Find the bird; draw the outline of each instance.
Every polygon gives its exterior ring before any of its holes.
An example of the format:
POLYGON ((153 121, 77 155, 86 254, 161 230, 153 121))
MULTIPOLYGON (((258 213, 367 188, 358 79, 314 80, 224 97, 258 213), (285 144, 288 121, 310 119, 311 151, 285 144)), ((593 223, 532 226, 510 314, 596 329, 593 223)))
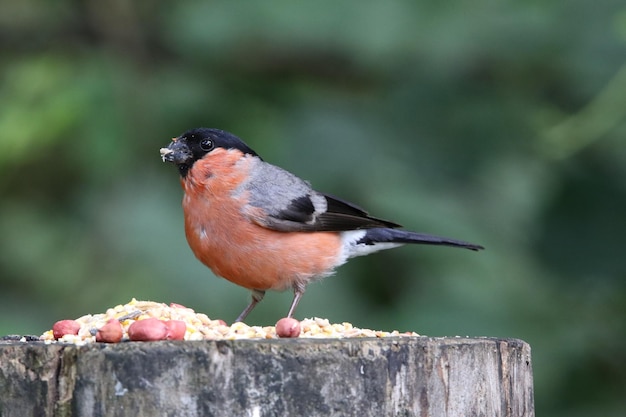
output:
POLYGON ((242 323, 269 290, 281 291, 291 288, 294 295, 286 317, 292 317, 309 283, 331 275, 335 269, 351 258, 408 244, 444 245, 477 251, 485 248, 480 245, 458 240, 405 230, 397 223, 371 216, 358 205, 334 196, 314 190, 311 184, 286 170, 265 161, 241 139, 229 132, 214 128, 194 128, 172 139, 168 146, 160 149, 161 161, 172 163, 177 167, 184 194, 182 202, 186 239, 195 257, 215 274, 251 291, 251 300, 235 321, 242 323))

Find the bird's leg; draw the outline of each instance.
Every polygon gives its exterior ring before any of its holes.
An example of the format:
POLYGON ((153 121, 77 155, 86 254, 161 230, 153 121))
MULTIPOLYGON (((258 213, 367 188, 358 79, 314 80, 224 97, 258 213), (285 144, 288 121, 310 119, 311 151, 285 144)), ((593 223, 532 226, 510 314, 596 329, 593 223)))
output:
POLYGON ((294 284, 293 288, 294 292, 294 297, 288 313, 287 317, 291 318, 299 302, 305 291, 305 286, 303 285, 298 284, 294 284))
POLYGON ((266 291, 258 290, 252 290, 251 302, 242 312, 237 318, 234 322, 242 322, 247 316, 254 308, 264 297, 266 291))

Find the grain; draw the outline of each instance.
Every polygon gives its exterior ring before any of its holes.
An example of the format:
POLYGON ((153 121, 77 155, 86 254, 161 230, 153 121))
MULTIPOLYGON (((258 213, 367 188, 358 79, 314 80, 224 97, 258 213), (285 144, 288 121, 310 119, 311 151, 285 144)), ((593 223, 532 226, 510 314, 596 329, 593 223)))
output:
MULTIPOLYGON (((128 329, 133 323, 146 319, 156 319, 166 322, 171 320, 182 321, 186 326, 183 340, 226 340, 249 339, 278 339, 275 326, 250 326, 241 322, 236 322, 229 326, 221 319, 212 319, 202 313, 197 313, 192 309, 173 303, 169 305, 150 301, 140 301, 133 299, 128 303, 107 309, 105 313, 85 315, 74 320, 80 327, 76 334, 65 334, 55 340, 53 329, 47 331, 39 338, 47 343, 68 343, 80 345, 96 342, 96 334, 108 322, 113 319, 118 320, 122 328, 123 334, 121 341, 129 341, 128 329)), ((386 337, 413 337, 419 336, 416 332, 383 331, 357 328, 350 323, 330 323, 328 319, 320 318, 311 318, 300 321, 300 338, 338 338, 371 337, 379 338, 386 337)), ((180 330, 183 323, 177 323, 180 330)))

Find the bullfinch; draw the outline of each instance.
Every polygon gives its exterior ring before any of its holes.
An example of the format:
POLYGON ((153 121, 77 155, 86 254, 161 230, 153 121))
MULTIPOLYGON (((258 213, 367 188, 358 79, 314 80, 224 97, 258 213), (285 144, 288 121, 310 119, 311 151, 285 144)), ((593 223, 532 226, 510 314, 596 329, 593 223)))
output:
POLYGON ((184 194, 183 203, 185 234, 190 247, 196 257, 218 276, 252 291, 252 300, 235 321, 242 321, 263 298, 266 291, 292 289, 295 295, 286 316, 291 318, 309 282, 331 275, 335 269, 351 258, 407 244, 441 245, 479 250, 482 246, 462 241, 399 229, 399 224, 371 216, 355 204, 314 190, 308 182, 281 168, 266 162, 240 139, 229 132, 212 128, 195 128, 173 139, 167 148, 160 148, 161 160, 172 163, 177 167, 184 194))

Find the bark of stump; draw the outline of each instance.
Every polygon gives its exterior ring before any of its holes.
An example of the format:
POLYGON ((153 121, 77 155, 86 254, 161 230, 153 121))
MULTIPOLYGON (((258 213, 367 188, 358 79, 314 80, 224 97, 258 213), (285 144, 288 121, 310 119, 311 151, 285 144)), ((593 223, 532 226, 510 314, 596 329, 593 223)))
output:
POLYGON ((131 342, 112 345, 96 344, 81 346, 35 342, 0 342, 0 417, 83 416, 87 417, 134 416, 394 416, 534 416, 534 407, 530 347, 525 342, 513 339, 412 337, 404 338, 318 340, 313 339, 176 342, 131 342))

